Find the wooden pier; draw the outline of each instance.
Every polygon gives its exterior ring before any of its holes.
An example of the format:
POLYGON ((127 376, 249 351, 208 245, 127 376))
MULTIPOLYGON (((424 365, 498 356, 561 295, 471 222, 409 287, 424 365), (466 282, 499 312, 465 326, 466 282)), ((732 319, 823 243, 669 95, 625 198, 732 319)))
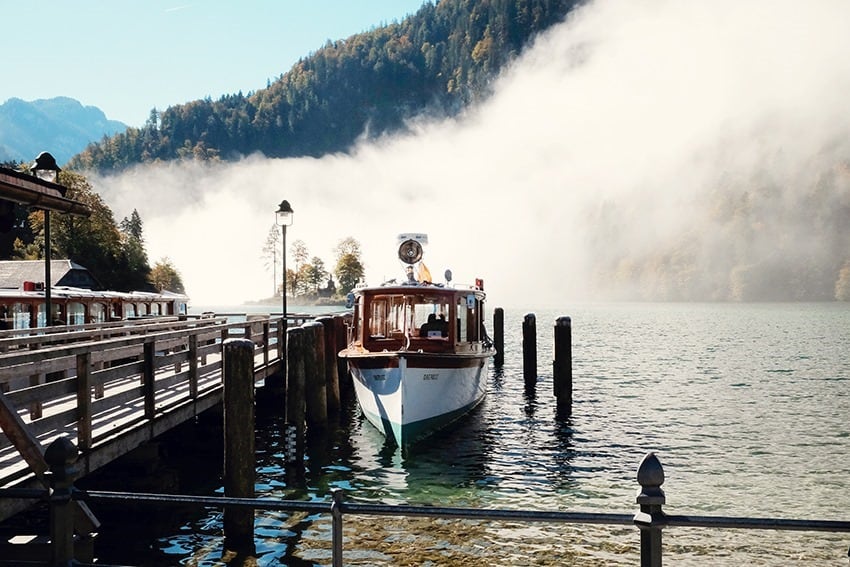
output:
MULTIPOLYGON (((253 377, 256 385, 280 371, 284 328, 281 318, 259 317, 229 324, 224 317, 190 318, 183 317, 55 328, 0 332, 0 425, 4 434, 0 439, 0 488, 41 488, 46 487, 44 450, 57 438, 67 437, 80 450, 77 465, 84 476, 222 401, 222 343, 229 338, 249 338, 254 345, 253 377)), ((0 498, 0 522, 32 505, 32 500, 0 498)))

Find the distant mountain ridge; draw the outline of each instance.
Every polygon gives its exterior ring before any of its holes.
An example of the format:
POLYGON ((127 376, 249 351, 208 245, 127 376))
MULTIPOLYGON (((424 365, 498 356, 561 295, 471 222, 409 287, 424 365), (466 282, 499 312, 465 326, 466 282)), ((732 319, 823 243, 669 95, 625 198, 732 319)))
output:
POLYGON ((61 165, 65 163, 92 143, 127 129, 127 125, 119 121, 108 119, 102 110, 94 106, 85 106, 77 100, 67 97, 25 101, 19 98, 10 98, 0 106, 0 161, 30 161, 42 151, 49 151, 61 165))

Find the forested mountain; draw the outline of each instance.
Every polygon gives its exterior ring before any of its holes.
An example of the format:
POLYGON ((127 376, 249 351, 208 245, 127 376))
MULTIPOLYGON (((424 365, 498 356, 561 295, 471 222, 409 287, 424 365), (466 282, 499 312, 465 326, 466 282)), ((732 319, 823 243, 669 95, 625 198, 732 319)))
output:
POLYGON ((405 20, 327 44, 299 62, 263 90, 245 95, 240 93, 173 106, 159 113, 155 108, 143 128, 132 128, 89 146, 69 163, 70 168, 113 172, 137 163, 188 158, 229 160, 259 151, 270 157, 314 156, 345 150, 362 135, 372 138, 404 127, 404 120, 422 113, 452 115, 486 92, 491 78, 539 32, 562 20, 579 1, 575 0, 443 0, 428 3, 405 20))
POLYGON ((127 126, 119 121, 109 120, 99 108, 91 106, 84 106, 77 100, 66 97, 57 97, 49 99, 41 99, 29 102, 14 97, 0 105, 0 162, 29 162, 48 147, 59 163, 64 163, 93 141, 125 130, 127 126))

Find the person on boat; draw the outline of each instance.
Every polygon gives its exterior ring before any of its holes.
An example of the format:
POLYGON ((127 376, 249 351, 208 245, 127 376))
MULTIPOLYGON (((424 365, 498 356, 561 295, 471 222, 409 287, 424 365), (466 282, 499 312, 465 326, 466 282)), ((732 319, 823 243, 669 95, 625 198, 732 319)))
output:
POLYGON ((444 313, 440 313, 436 324, 435 328, 441 332, 441 337, 448 337, 448 323, 446 317, 444 313))
POLYGON ((436 314, 432 313, 428 315, 427 322, 420 326, 419 335, 421 337, 428 337, 430 331, 439 331, 436 314))

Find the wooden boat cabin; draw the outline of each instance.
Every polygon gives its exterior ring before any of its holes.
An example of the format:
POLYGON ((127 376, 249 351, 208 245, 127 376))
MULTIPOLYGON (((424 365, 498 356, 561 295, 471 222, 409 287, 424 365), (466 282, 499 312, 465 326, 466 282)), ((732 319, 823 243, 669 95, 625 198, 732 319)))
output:
POLYGON ((354 312, 352 346, 371 352, 408 350, 423 352, 471 352, 479 349, 481 341, 486 339, 483 317, 484 292, 478 286, 468 289, 447 287, 416 283, 412 285, 395 285, 355 290, 356 300, 354 312))

